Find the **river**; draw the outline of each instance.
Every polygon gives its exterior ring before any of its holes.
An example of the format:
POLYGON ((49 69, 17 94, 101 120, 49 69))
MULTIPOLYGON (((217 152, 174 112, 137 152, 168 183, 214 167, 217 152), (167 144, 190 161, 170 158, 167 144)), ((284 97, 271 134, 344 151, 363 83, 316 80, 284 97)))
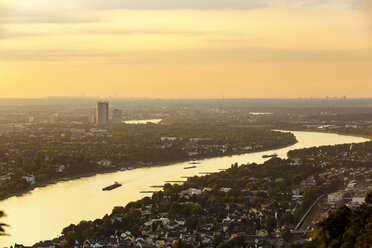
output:
POLYGON ((363 142, 368 140, 364 138, 326 133, 305 132, 293 131, 299 143, 288 147, 269 151, 229 156, 200 160, 195 169, 184 169, 185 166, 190 166, 187 162, 170 164, 165 166, 142 168, 129 171, 109 173, 62 182, 36 189, 19 197, 12 197, 0 202, 0 209, 4 210, 8 216, 0 220, 10 225, 6 230, 12 236, 0 237, 0 247, 12 245, 16 242, 26 245, 32 245, 41 240, 51 239, 58 236, 64 227, 72 223, 77 223, 83 220, 93 220, 111 212, 114 206, 122 206, 131 201, 135 201, 149 194, 143 194, 139 191, 148 190, 153 190, 152 185, 163 185, 166 180, 182 180, 181 176, 192 176, 197 175, 201 172, 216 172, 220 169, 229 168, 231 164, 236 162, 240 164, 250 162, 260 163, 266 160, 260 157, 264 154, 276 153, 284 159, 289 150, 316 146, 363 142), (111 184, 116 181, 124 185, 112 191, 102 191, 103 187, 111 184))
POLYGON ((125 124, 145 124, 149 123, 158 124, 163 120, 161 119, 146 119, 144 120, 132 120, 124 121, 125 124))

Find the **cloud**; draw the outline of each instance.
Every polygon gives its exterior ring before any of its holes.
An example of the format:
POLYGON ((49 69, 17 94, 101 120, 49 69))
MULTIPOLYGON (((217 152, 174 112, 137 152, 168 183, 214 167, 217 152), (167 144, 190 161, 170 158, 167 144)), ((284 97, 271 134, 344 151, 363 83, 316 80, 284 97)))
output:
POLYGON ((222 32, 216 31, 208 31, 186 30, 166 29, 146 28, 129 29, 127 28, 108 28, 104 29, 100 28, 94 28, 96 29, 89 28, 91 29, 80 29, 76 31, 78 34, 109 35, 135 35, 139 34, 150 35, 169 35, 192 36, 225 36, 232 37, 241 36, 243 33, 228 32, 220 31, 222 32))
POLYGON ((80 3, 87 6, 92 7, 104 9, 125 9, 148 10, 153 10, 176 9, 195 9, 202 10, 225 9, 254 9, 267 7, 267 1, 261 0, 108 0, 104 1, 96 0, 81 0, 80 3))
POLYGON ((88 0, 64 1, 56 0, 34 0, 31 5, 30 2, 25 0, 17 0, 17 4, 10 1, 0 3, 0 24, 13 23, 27 23, 31 24, 44 23, 52 23, 56 24, 69 23, 80 23, 99 22, 103 20, 96 14, 103 10, 125 9, 134 10, 167 10, 186 9, 209 10, 220 10, 224 9, 243 10, 263 8, 268 6, 265 0, 177 0, 88 0))
POLYGON ((92 50, 14 50, 0 51, 0 60, 7 61, 69 61, 88 60, 92 62, 119 64, 165 64, 174 63, 178 64, 197 63, 259 63, 284 62, 324 62, 347 61, 367 61, 372 62, 372 53, 364 50, 299 50, 277 49, 251 48, 237 48, 235 49, 205 49, 171 50, 153 50, 131 51, 122 51, 112 52, 92 50))
POLYGON ((24 23, 28 24, 49 23, 54 23, 58 24, 63 23, 79 23, 98 22, 102 20, 97 15, 90 13, 85 9, 80 8, 78 4, 69 1, 63 0, 39 0, 27 1, 29 0, 6 1, 0 2, 0 24, 11 24, 24 23))
POLYGON ((312 6, 326 5, 333 6, 337 4, 338 5, 344 5, 345 7, 355 9, 360 8, 364 8, 370 0, 287 0, 282 3, 284 4, 290 5, 294 5, 296 4, 303 7, 312 6))
POLYGON ((0 28, 0 40, 13 39, 17 38, 33 36, 37 36, 42 35, 38 33, 20 32, 11 31, 4 29, 0 28))
POLYGON ((0 17, 0 23, 4 23, 3 24, 7 23, 14 24, 19 23, 34 24, 51 23, 57 24, 84 23, 88 23, 97 22, 101 21, 101 19, 96 17, 78 17, 70 15, 55 15, 53 16, 40 14, 39 16, 33 16, 35 15, 27 16, 16 16, 0 17))
POLYGON ((291 8, 296 7, 301 8, 305 8, 309 6, 327 5, 331 6, 337 4, 344 5, 355 9, 365 8, 371 0, 270 0, 175 0, 78 0, 74 1, 60 0, 34 0, 30 2, 29 0, 6 1, 0 2, 0 24, 13 23, 28 23, 32 24, 39 23, 54 23, 58 24, 65 23, 81 23, 100 22, 104 20, 99 17, 99 12, 103 10, 127 9, 130 10, 179 10, 183 9, 206 10, 245 10, 265 8, 279 6, 287 8, 291 8))

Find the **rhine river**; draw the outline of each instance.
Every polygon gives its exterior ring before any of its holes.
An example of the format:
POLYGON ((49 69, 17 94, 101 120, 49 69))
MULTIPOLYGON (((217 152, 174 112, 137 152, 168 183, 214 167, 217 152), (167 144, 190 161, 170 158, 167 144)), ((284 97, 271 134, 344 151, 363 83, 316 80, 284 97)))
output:
POLYGON ((39 241, 54 238, 61 234, 62 229, 72 223, 76 224, 83 220, 93 220, 111 212, 114 206, 122 206, 131 201, 137 200, 147 195, 139 192, 146 190, 153 190, 152 185, 163 185, 166 180, 182 180, 181 176, 192 176, 197 175, 201 172, 216 172, 220 169, 229 168, 231 164, 236 162, 240 164, 250 162, 260 163, 266 160, 260 157, 264 154, 276 153, 284 159, 289 150, 317 146, 350 143, 357 143, 367 141, 365 138, 333 134, 325 133, 306 132, 294 131, 298 143, 289 147, 262 152, 244 154, 200 160, 197 168, 184 170, 184 166, 190 166, 188 162, 176 163, 165 166, 142 168, 129 171, 102 174, 58 183, 44 187, 35 189, 31 192, 18 197, 12 197, 0 202, 0 209, 4 210, 8 216, 0 220, 10 225, 6 230, 12 236, 0 237, 0 247, 11 247, 15 242, 26 245, 32 245, 39 241), (102 191, 103 187, 110 185, 116 181, 124 185, 112 191, 102 191))

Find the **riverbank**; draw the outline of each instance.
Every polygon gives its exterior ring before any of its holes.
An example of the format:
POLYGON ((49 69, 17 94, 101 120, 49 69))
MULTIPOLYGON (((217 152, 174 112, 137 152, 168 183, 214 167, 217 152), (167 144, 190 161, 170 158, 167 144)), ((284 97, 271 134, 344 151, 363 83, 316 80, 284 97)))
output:
POLYGON ((317 133, 321 133, 336 134, 345 136, 356 137, 366 138, 367 139, 372 140, 372 136, 361 134, 355 134, 336 131, 321 130, 307 129, 300 129, 296 130, 290 129, 280 128, 282 129, 273 129, 271 130, 284 131, 292 132, 296 131, 309 132, 317 133))
POLYGON ((165 181, 176 180, 183 180, 187 177, 201 176, 204 172, 217 172, 221 170, 230 168, 235 162, 239 164, 254 163, 260 164, 264 162, 262 155, 276 153, 285 160, 287 151, 313 147, 366 142, 366 139, 333 134, 292 131, 299 142, 295 145, 276 150, 256 152, 216 158, 200 160, 200 165, 193 169, 185 170, 186 163, 175 163, 168 166, 151 166, 123 172, 108 173, 64 182, 52 185, 35 190, 30 194, 26 194, 20 197, 13 197, 1 202, 1 208, 8 214, 2 221, 10 225, 7 231, 12 236, 1 238, 1 243, 9 246, 15 243, 21 243, 25 245, 32 245, 41 240, 47 240, 59 236, 62 229, 72 223, 77 224, 83 220, 93 220, 111 213, 114 206, 124 206, 131 202, 139 200, 148 195, 141 194, 140 191, 153 190, 152 185, 164 185, 165 181), (103 187, 111 184, 116 181, 124 186, 108 192, 102 191, 103 187))
MULTIPOLYGON (((109 168, 102 171, 96 172, 88 172, 64 177, 60 178, 55 178, 42 182, 37 182, 34 184, 30 185, 30 187, 17 193, 10 194, 0 198, 0 202, 12 197, 17 197, 22 196, 29 193, 35 189, 45 187, 62 182, 67 181, 75 180, 87 177, 118 172, 123 166, 114 166, 116 167, 109 168)), ((196 156, 191 159, 186 159, 176 160, 164 162, 158 162, 150 164, 138 166, 135 165, 131 166, 135 168, 135 169, 147 167, 155 167, 166 166, 177 163, 182 163, 195 160, 201 160, 215 158, 219 158, 229 156, 240 155, 261 152, 269 151, 288 147, 297 144, 298 140, 296 138, 295 142, 290 143, 285 145, 262 149, 258 149, 251 151, 235 153, 226 153, 222 155, 206 155, 196 156)))

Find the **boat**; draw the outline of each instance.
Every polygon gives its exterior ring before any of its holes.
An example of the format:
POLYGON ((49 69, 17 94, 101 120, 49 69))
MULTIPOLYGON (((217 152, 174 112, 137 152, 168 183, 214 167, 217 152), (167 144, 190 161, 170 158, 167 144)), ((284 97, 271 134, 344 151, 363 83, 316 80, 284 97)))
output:
POLYGON ((196 168, 196 166, 187 166, 189 167, 184 167, 184 169, 189 169, 196 168))
POLYGON ((105 187, 101 190, 106 191, 112 190, 121 186, 123 185, 117 182, 115 182, 115 183, 109 186, 105 187))
POLYGON ((128 167, 128 170, 134 170, 134 167, 128 167))
POLYGON ((119 170, 121 171, 127 171, 127 168, 124 167, 119 170))
POLYGON ((267 158, 276 157, 279 155, 275 153, 274 154, 266 155, 262 155, 262 158, 267 158))

